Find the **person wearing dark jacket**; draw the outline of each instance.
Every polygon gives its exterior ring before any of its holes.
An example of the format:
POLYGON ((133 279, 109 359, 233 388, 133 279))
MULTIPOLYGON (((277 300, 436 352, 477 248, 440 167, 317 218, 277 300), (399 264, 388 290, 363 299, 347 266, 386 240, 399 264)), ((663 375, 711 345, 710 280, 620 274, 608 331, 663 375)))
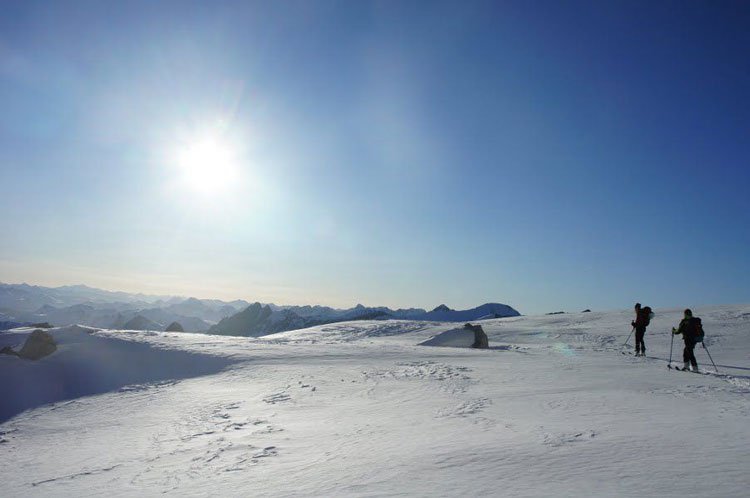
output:
POLYGON ((631 324, 635 329, 635 356, 645 356, 645 348, 644 337, 646 329, 650 321, 651 315, 651 308, 647 306, 642 308, 640 303, 636 303, 635 306, 636 319, 631 324))
POLYGON ((683 354, 684 370, 688 370, 690 365, 692 365, 692 371, 698 371, 697 361, 694 354, 694 349, 696 345, 702 338, 702 326, 701 319, 697 317, 693 317, 691 309, 685 309, 684 316, 677 329, 672 328, 673 334, 678 335, 682 334, 685 346, 683 354))

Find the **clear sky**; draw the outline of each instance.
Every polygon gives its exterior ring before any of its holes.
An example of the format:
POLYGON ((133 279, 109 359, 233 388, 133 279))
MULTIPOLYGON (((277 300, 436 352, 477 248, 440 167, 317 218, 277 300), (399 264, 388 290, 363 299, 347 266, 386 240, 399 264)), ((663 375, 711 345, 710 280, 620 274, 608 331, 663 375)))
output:
POLYGON ((682 1, 355 2, 349 1, 207 2, 45 2, 5 0, 0 11, 0 281, 52 285, 83 283, 108 289, 306 304, 470 307, 490 301, 507 303, 526 313, 566 310, 627 308, 637 300, 655 307, 750 302, 750 2, 682 1))

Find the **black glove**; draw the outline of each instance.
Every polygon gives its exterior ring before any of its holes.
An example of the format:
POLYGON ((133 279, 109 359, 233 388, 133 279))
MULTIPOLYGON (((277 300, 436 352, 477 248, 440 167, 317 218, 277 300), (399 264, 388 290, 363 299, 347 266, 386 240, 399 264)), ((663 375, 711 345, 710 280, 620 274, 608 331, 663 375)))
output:
POLYGON ((635 321, 632 321, 631 324, 632 327, 635 327, 636 326, 635 321))

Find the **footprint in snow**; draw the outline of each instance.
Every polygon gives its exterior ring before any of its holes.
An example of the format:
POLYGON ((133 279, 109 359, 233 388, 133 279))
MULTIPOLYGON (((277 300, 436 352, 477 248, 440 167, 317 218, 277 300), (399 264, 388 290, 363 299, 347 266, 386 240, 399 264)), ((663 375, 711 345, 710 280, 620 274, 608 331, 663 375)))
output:
POLYGON ((263 400, 266 403, 270 404, 274 404, 291 400, 291 396, 285 392, 278 392, 280 393, 275 393, 265 397, 263 400))
POLYGON ((438 411, 438 417, 465 417, 477 414, 493 402, 487 398, 479 398, 462 402, 454 407, 438 411))
POLYGON ((254 463, 257 459, 270 457, 279 455, 275 446, 268 446, 257 452, 252 456, 254 463))
POLYGON ((545 433, 543 436, 543 444, 553 447, 560 447, 575 443, 591 440, 596 437, 597 433, 590 430, 572 433, 561 433, 557 434, 545 433))

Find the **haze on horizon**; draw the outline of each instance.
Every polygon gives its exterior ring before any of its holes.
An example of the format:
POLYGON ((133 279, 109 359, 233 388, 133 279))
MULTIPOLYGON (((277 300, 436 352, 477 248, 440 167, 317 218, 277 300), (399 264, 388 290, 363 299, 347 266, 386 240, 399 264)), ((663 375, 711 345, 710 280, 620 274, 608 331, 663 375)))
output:
POLYGON ((750 5, 746 2, 356 2, 7 2, 0 10, 0 282, 47 285, 84 284, 109 290, 294 304, 416 306, 430 309, 442 302, 460 310, 486 302, 504 302, 526 313, 584 309, 622 309, 639 300, 655 307, 750 302, 750 195, 750 139, 750 61, 750 5))

